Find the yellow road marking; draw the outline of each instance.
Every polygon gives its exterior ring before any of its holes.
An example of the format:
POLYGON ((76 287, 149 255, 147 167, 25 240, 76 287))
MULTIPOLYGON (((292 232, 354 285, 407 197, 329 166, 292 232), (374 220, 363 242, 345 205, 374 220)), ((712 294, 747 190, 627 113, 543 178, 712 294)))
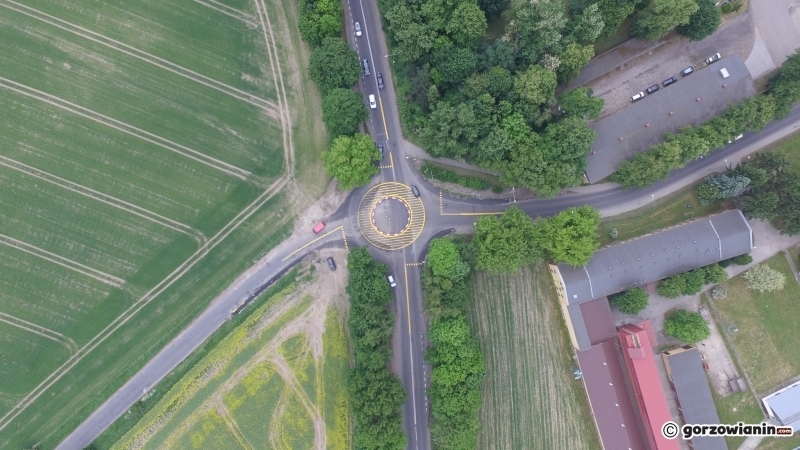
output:
POLYGON ((336 228, 304 245, 294 251, 281 260, 284 261, 303 249, 326 237, 335 232, 341 230, 343 231, 343 225, 336 228))
POLYGON ((386 136, 387 142, 389 141, 388 126, 387 128, 384 110, 382 104, 382 100, 380 96, 380 94, 378 98, 380 107, 383 122, 386 136))
POLYGON ((346 251, 349 251, 349 248, 346 236, 343 226, 339 228, 341 228, 342 238, 344 242, 346 251))
POLYGON ((407 311, 408 329, 409 335, 412 335, 411 324, 410 315, 411 317, 410 308, 410 296, 408 286, 408 279, 407 268, 408 267, 404 266, 404 273, 405 285, 407 305, 407 311))

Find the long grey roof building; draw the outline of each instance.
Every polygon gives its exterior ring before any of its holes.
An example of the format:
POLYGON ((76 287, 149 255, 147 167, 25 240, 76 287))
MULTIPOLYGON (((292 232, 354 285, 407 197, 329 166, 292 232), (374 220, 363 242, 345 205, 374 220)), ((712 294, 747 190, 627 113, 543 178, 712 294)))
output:
POLYGON ((749 252, 753 249, 752 230, 740 210, 732 210, 720 214, 686 223, 598 250, 586 266, 573 267, 563 263, 550 266, 551 274, 555 282, 574 348, 580 351, 589 349, 592 345, 586 326, 586 321, 581 308, 581 304, 674 275, 749 252))

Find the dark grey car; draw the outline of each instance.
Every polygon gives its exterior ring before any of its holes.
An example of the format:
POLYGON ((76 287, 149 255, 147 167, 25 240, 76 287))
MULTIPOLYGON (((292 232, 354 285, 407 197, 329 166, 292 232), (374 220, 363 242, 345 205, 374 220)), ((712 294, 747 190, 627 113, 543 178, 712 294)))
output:
POLYGON ((672 84, 677 81, 677 78, 674 76, 671 77, 663 81, 662 85, 665 87, 670 86, 668 85, 672 84))
POLYGON ((416 197, 420 197, 420 192, 416 186, 417 185, 412 185, 411 188, 412 192, 416 197))
POLYGON ((328 265, 331 271, 335 271, 336 270, 336 266, 334 261, 332 257, 328 257, 327 260, 328 265))
POLYGON ((658 84, 654 84, 646 89, 647 94, 651 94, 659 90, 659 86, 658 84))
POLYGON ((378 88, 382 90, 385 87, 382 75, 382 73, 377 73, 377 80, 378 88))
POLYGON ((364 76, 366 76, 370 75, 369 63, 367 59, 363 59, 362 61, 362 65, 364 73, 364 76))

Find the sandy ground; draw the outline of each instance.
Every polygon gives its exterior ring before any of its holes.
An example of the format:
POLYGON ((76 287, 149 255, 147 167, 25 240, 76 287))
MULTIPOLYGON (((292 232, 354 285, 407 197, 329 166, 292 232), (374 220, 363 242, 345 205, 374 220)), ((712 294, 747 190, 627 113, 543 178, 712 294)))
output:
POLYGON ((310 233, 313 227, 322 219, 329 216, 336 211, 346 198, 350 191, 342 191, 338 189, 338 182, 332 181, 328 186, 325 192, 320 198, 304 211, 299 213, 296 220, 294 228, 294 233, 310 233))

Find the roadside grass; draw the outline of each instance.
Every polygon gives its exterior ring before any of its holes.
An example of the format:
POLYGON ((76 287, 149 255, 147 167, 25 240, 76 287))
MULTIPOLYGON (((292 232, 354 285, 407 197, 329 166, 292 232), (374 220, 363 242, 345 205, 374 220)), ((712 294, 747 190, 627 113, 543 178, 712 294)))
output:
POLYGON ((796 432, 790 437, 765 437, 757 448, 757 450, 796 450, 800 445, 800 433, 796 432))
POLYGON ((796 246, 792 247, 791 247, 787 250, 790 256, 796 267, 800 265, 800 247, 796 246))
POLYGON ((571 369, 573 358, 565 327, 557 309, 555 292, 544 264, 539 264, 534 267, 524 268, 514 275, 491 275, 481 272, 474 274, 472 297, 468 306, 468 318, 486 358, 487 375, 482 384, 483 405, 479 413, 482 429, 479 438, 478 448, 508 449, 594 449, 600 446, 582 383, 572 380, 571 369))
POLYGON ((734 207, 732 201, 715 202, 707 206, 700 205, 693 185, 691 187, 652 202, 637 209, 621 215, 602 219, 601 224, 598 229, 600 245, 603 246, 640 236, 690 220, 721 212, 734 207), (618 239, 611 239, 610 234, 612 229, 618 229, 618 239))
MULTIPOLYGON (((34 0, 23 5, 0 3, 0 105, 0 205, 0 234, 12 236, 60 256, 125 279, 120 289, 8 246, 0 247, 0 317, 31 322, 80 345, 87 343, 180 265, 204 238, 211 238, 249 205, 284 171, 283 135, 276 111, 266 111, 230 94, 237 89, 278 105, 263 32, 198 2, 176 5, 152 0, 111 4, 77 0, 58 2, 34 0), (221 170, 227 163, 254 174, 243 181, 221 170), (86 38, 92 31, 122 42, 108 47, 86 38), (197 73, 177 76, 155 56, 197 73), (121 51, 123 43, 152 54, 138 59, 121 51), (206 77, 226 85, 216 90, 200 82, 206 77), (166 222, 189 230, 189 236, 164 226, 166 222), (135 127, 123 133, 115 119, 135 127)), ((294 131, 295 181, 253 211, 248 218, 156 296, 45 389, 0 432, 1 448, 52 448, 185 327, 237 276, 292 231, 293 216, 314 201, 329 183, 319 159, 328 139, 319 114, 319 95, 305 75, 309 47, 300 43, 296 9, 286 11, 270 3, 272 30, 294 131)), ((33 333, 23 348, 7 348, 15 365, 4 365, 0 390, 0 410, 8 411, 61 362, 65 344, 57 338, 36 345, 33 333)), ((223 3, 242 8, 243 16, 255 16, 254 4, 228 0, 223 3)), ((130 413, 131 418, 159 395, 154 395, 130 413)))
POLYGON ((427 178, 440 181, 456 183, 462 186, 480 190, 502 185, 498 176, 490 174, 452 166, 436 161, 425 160, 420 170, 421 174, 427 178))
POLYGON ((794 278, 783 253, 779 253, 765 262, 772 268, 778 270, 787 277, 784 290, 769 293, 747 290, 746 282, 741 275, 721 284, 728 292, 727 298, 714 302, 722 320, 722 331, 735 324, 739 331, 728 335, 742 360, 744 368, 758 393, 763 393, 800 373, 800 335, 793 332, 800 321, 800 311, 797 307, 797 300, 800 296, 800 288, 794 278))
POLYGON ((786 156, 794 170, 800 170, 800 133, 795 133, 774 144, 761 151, 771 151, 786 156))

